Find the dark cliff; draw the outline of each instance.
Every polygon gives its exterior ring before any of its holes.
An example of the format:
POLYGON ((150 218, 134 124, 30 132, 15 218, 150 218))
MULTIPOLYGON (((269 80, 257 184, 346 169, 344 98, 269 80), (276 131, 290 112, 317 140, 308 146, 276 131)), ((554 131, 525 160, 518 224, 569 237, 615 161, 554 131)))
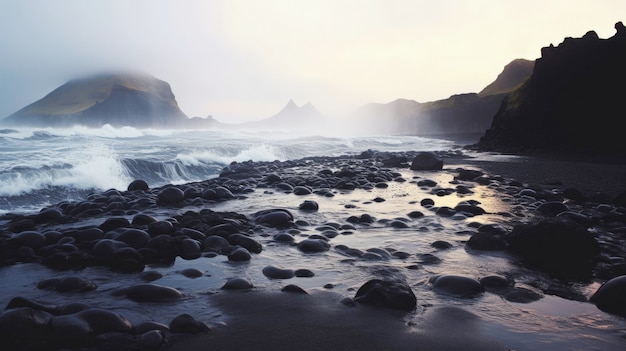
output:
POLYGON ((70 81, 50 93, 43 98, 25 107, 1 121, 4 125, 49 127, 66 127, 74 125, 81 125, 91 127, 99 127, 106 124, 118 127, 126 126, 141 127, 174 127, 181 126, 187 122, 188 118, 180 109, 168 83, 147 75, 131 74, 102 74, 85 78, 70 81))
POLYGON ((623 137, 623 121, 626 117, 626 90, 623 85, 626 80, 626 29, 620 21, 615 26, 617 32, 612 38, 601 39, 592 30, 580 38, 567 38, 556 47, 552 45, 541 50, 541 58, 537 59, 532 75, 526 82, 505 97, 490 127, 477 145, 480 150, 519 153, 548 153, 582 155, 593 157, 626 157, 626 149, 623 137))

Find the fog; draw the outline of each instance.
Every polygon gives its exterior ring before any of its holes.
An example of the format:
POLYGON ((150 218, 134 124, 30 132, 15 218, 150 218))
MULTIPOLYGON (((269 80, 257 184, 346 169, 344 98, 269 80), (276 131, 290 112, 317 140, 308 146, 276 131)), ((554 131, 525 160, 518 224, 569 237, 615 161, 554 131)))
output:
POLYGON ((362 1, 350 0, 309 2, 278 0, 264 2, 236 0, 220 1, 149 1, 145 0, 71 1, 0 0, 0 119, 37 100, 64 83, 79 76, 111 70, 138 70, 169 82, 181 108, 189 117, 211 115, 221 122, 235 123, 266 118, 275 114, 291 99, 304 102, 311 101, 325 116, 345 116, 368 102, 385 103, 401 98, 423 102, 446 98, 453 94, 479 91, 493 80, 506 64, 516 58, 534 59, 539 57, 541 47, 560 43, 566 36, 580 36, 593 29, 603 38, 611 36, 618 15, 626 13, 626 2, 620 0, 549 2, 532 0, 526 2, 465 0, 435 1, 362 1))

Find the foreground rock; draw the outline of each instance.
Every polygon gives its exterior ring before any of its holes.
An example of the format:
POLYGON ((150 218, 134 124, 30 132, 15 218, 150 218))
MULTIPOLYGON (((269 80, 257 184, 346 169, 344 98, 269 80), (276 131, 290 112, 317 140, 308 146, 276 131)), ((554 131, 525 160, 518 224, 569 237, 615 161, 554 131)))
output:
POLYGON ((594 264, 593 258, 601 252, 598 243, 587 229, 576 222, 563 218, 551 218, 531 224, 517 226, 509 233, 505 237, 509 250, 519 254, 527 264, 562 278, 584 279, 590 277, 594 264))
POLYGON ((626 318, 626 276, 620 276, 610 280, 605 283, 594 293, 589 301, 595 303, 598 308, 604 311, 616 314, 626 318))
POLYGON ((390 280, 372 279, 361 286, 356 293, 354 300, 359 303, 376 306, 407 311, 411 311, 416 308, 417 300, 410 286, 406 282, 397 280, 390 280))

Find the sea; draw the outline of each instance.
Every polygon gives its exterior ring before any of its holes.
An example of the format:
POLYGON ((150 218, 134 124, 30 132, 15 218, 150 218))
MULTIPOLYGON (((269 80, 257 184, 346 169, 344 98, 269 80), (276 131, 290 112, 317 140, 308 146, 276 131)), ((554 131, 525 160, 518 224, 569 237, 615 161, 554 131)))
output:
MULTIPOLYGON (((228 325, 228 318, 211 302, 210 295, 219 293, 226 279, 245 276, 258 290, 278 291, 289 283, 311 290, 328 289, 349 297, 367 280, 387 274, 404 276, 417 296, 418 308, 406 318, 417 323, 425 310, 441 306, 454 306, 469 311, 480 319, 480 333, 515 350, 624 350, 626 346, 626 320, 601 311, 591 303, 540 292, 539 287, 551 284, 551 278, 518 265, 505 252, 473 252, 465 247, 471 222, 507 225, 510 217, 501 215, 532 206, 487 185, 475 185, 472 195, 437 197, 411 180, 428 178, 444 186, 454 180, 454 173, 447 171, 431 173, 399 169, 406 182, 393 182, 385 189, 337 191, 332 198, 310 195, 320 205, 320 212, 304 213, 297 211, 303 197, 258 189, 244 198, 215 203, 210 210, 229 211, 250 215, 261 209, 284 208, 312 226, 299 228, 296 241, 314 234, 327 223, 347 223, 345 218, 366 213, 380 220, 374 224, 343 233, 329 241, 334 248, 342 245, 362 251, 388 249, 408 252, 409 258, 380 261, 348 257, 338 250, 312 255, 303 254, 296 247, 273 242, 271 231, 255 237, 265 248, 249 262, 235 265, 222 255, 186 260, 179 258, 170 266, 145 267, 163 274, 155 283, 176 288, 185 294, 184 300, 165 304, 141 304, 111 294, 116 289, 141 282, 137 275, 114 273, 104 267, 88 267, 78 271, 56 271, 35 262, 0 267, 0 309, 13 297, 20 296, 57 305, 77 301, 118 312, 135 324, 148 320, 168 324, 177 314, 186 313, 213 326, 228 325), (496 274, 514 277, 517 288, 534 292, 541 297, 534 302, 514 302, 490 292, 469 299, 443 295, 430 289, 429 278, 438 274, 453 274, 476 278, 496 274), (434 197, 437 206, 451 206, 468 199, 478 203, 489 213, 471 218, 437 216, 420 205, 420 199, 434 197), (35 288, 38 280, 76 276, 93 281, 99 288, 88 293, 56 293, 35 288), (268 265, 314 271, 314 277, 298 277, 286 280, 269 279, 260 272, 268 265), (200 269, 204 275, 193 280, 179 273, 186 268, 200 269), (409 228, 391 228, 384 223, 399 219, 405 221, 409 228), (439 250, 430 245, 439 239, 450 243, 451 249, 439 250), (407 213, 418 210, 427 214, 419 219, 408 218, 407 213)), ((78 127, 63 129, 41 128, 0 129, 0 216, 9 213, 33 213, 62 201, 82 201, 91 194, 111 189, 126 190, 132 180, 143 179, 153 188, 165 185, 201 181, 218 176, 223 168, 233 162, 288 160, 314 156, 356 155, 366 150, 389 151, 460 151, 460 146, 478 139, 456 140, 410 136, 370 135, 365 136, 301 134, 285 131, 184 130, 134 129, 105 126, 97 129, 78 127)), ((574 285, 582 295, 590 296, 600 285, 596 282, 574 285)), ((501 155, 483 156, 497 158, 502 161, 501 155)))
POLYGON ((369 149, 380 151, 444 150, 453 146, 455 141, 411 136, 334 136, 310 135, 290 131, 176 130, 140 129, 129 127, 116 128, 106 125, 101 128, 74 127, 65 129, 47 128, 0 129, 0 213, 37 211, 46 206, 63 201, 80 201, 90 193, 110 189, 125 190, 130 182, 136 179, 143 179, 152 187, 205 180, 218 176, 221 170, 231 162, 288 160, 314 156, 336 156, 357 154, 369 149))

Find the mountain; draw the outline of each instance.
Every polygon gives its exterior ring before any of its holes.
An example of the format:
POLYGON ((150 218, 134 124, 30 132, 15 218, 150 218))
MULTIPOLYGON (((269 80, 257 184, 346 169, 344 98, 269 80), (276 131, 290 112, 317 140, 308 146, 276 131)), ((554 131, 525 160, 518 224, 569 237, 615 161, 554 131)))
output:
POLYGON ((237 127, 247 129, 284 130, 300 130, 304 131, 317 130, 326 123, 326 118, 309 102, 302 106, 297 106, 291 98, 286 106, 276 114, 270 117, 261 120, 243 123, 237 127))
POLYGON ((472 93, 453 95, 446 99, 422 103, 412 100, 400 99, 384 104, 371 103, 360 108, 354 113, 354 119, 359 121, 361 132, 380 132, 394 134, 440 135, 453 134, 482 134, 490 127, 493 117, 506 93, 512 90, 526 79, 531 74, 535 61, 517 59, 506 65, 496 80, 478 93, 472 93))
POLYGON ((615 25, 616 35, 607 39, 600 39, 594 31, 590 31, 580 38, 565 38, 561 44, 542 48, 541 57, 537 59, 532 74, 528 80, 506 96, 494 118, 491 126, 476 146, 482 150, 519 153, 538 152, 583 154, 620 156, 622 160, 626 160, 626 149, 623 139, 623 122, 626 112, 624 83, 626 79, 626 29, 621 21, 615 25))
POLYGON ((148 75, 124 73, 118 74, 107 73, 69 81, 39 100, 29 105, 0 121, 2 124, 18 126, 41 126, 64 127, 75 125, 82 125, 90 127, 99 127, 106 124, 118 127, 124 126, 145 127, 173 127, 185 125, 189 120, 179 107, 168 83, 148 75))

